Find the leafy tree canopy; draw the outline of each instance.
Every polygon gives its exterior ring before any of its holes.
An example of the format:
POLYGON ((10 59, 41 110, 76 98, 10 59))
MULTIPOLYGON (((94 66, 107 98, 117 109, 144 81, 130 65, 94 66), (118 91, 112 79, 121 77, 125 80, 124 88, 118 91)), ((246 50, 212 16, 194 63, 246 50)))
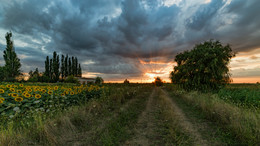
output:
POLYGON ((178 84, 186 90, 197 90, 201 91, 216 90, 226 84, 231 82, 229 70, 228 65, 232 57, 236 56, 232 51, 230 45, 223 46, 219 41, 210 40, 200 44, 195 45, 195 47, 190 51, 186 51, 177 55, 175 59, 178 65, 174 67, 174 71, 171 72, 170 77, 171 81, 178 84))

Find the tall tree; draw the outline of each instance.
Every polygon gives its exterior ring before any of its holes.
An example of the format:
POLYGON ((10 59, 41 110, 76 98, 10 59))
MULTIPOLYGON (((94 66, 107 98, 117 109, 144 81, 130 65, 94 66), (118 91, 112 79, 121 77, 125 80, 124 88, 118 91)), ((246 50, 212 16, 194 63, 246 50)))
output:
POLYGON ((59 80, 59 73, 60 75, 59 70, 59 55, 57 55, 57 54, 54 50, 53 55, 53 64, 52 62, 53 68, 53 81, 56 82, 59 80))
POLYGON ((78 72, 78 76, 81 77, 82 77, 82 70, 80 65, 79 63, 78 72))
POLYGON ((50 77, 50 65, 49 56, 46 57, 45 66, 45 73, 44 71, 45 76, 50 77))
POLYGON ((50 59, 50 66, 49 64, 50 69, 49 67, 50 75, 49 75, 51 82, 53 78, 53 59, 50 59))
POLYGON ((3 55, 5 62, 5 70, 7 78, 14 78, 19 75, 21 74, 21 69, 20 71, 21 65, 20 60, 17 56, 15 52, 14 45, 13 46, 13 41, 11 39, 12 35, 11 31, 10 33, 7 32, 5 36, 6 40, 6 50, 4 51, 4 55, 3 55))
POLYGON ((72 75, 72 65, 71 58, 69 58, 68 65, 69 63, 68 68, 68 75, 72 75))
POLYGON ((230 77, 228 65, 231 58, 235 56, 231 49, 229 45, 224 46, 218 41, 214 41, 210 40, 200 44, 195 45, 192 51, 186 51, 177 55, 175 59, 178 65, 174 67, 174 71, 171 73, 170 77, 173 83, 177 83, 186 90, 197 90, 201 91, 214 90, 218 90, 222 86, 230 82, 230 77))
POLYGON ((68 53, 65 58, 65 63, 64 64, 65 68, 64 69, 65 73, 64 73, 66 78, 67 76, 68 78, 68 53))
POLYGON ((74 71, 75 67, 75 60, 73 56, 72 57, 72 75, 75 76, 75 69, 74 71))
POLYGON ((75 67, 74 68, 75 72, 75 76, 78 76, 78 59, 79 58, 75 57, 75 67))
POLYGON ((65 68, 64 59, 64 55, 62 55, 61 58, 61 78, 64 79, 65 75, 65 68))

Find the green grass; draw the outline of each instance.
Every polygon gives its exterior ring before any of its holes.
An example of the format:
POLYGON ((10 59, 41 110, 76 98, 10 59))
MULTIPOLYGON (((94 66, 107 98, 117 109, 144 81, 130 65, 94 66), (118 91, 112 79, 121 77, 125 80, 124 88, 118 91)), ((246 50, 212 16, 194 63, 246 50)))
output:
POLYGON ((175 91, 175 96, 179 96, 183 101, 190 105, 191 105, 201 112, 207 119, 216 123, 217 125, 230 132, 240 144, 249 145, 255 145, 259 143, 260 135, 260 114, 259 110, 255 109, 248 109, 240 108, 232 104, 226 102, 221 99, 215 94, 204 94, 196 92, 191 92, 189 93, 181 91, 175 91))

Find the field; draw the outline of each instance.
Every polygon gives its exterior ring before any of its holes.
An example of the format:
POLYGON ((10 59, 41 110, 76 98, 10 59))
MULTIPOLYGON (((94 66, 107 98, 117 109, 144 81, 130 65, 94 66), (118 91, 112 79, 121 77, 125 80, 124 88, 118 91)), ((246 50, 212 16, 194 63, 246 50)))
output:
POLYGON ((103 86, 91 85, 63 84, 32 84, 6 83, 0 85, 0 145, 256 145, 260 143, 260 86, 255 84, 235 84, 229 85, 218 92, 212 93, 186 92, 172 84, 165 84, 159 88, 151 84, 104 84, 103 86))

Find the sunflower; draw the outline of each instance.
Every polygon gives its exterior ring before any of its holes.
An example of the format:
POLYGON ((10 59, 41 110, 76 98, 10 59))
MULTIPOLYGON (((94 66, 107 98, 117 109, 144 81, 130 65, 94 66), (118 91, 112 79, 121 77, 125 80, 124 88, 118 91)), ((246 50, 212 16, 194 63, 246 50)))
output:
POLYGON ((12 93, 11 96, 14 97, 18 97, 18 94, 16 93, 12 93))
POLYGON ((25 93, 24 95, 26 98, 30 98, 31 96, 29 93, 25 93))
POLYGON ((5 91, 2 89, 0 89, 0 94, 4 93, 5 91))
POLYGON ((0 101, 4 101, 5 99, 6 98, 0 97, 0 101))
POLYGON ((69 94, 69 92, 67 91, 65 91, 65 94, 69 94))
POLYGON ((3 102, 3 100, 0 100, 0 104, 4 103, 3 102))
POLYGON ((70 95, 74 95, 74 92, 72 91, 71 90, 70 95))
POLYGON ((8 84, 7 83, 6 87, 9 88, 12 86, 8 84))
POLYGON ((55 85, 54 90, 58 90, 58 86, 56 86, 55 85))
POLYGON ((24 85, 23 84, 19 84, 20 87, 24 87, 24 85))
POLYGON ((72 91, 71 87, 70 89, 69 87, 68 91, 72 91))
POLYGON ((23 98, 21 97, 16 97, 15 100, 17 102, 19 102, 23 101, 23 98))
POLYGON ((47 91, 44 89, 42 89, 42 93, 45 93, 47 91))
POLYGON ((48 91, 48 94, 53 94, 53 91, 48 91))
POLYGON ((14 92, 16 90, 13 88, 8 89, 12 92, 14 92))
POLYGON ((22 90, 17 90, 17 92, 21 94, 22 92, 22 90))
POLYGON ((40 94, 36 94, 35 97, 37 99, 41 98, 41 95, 40 94))
POLYGON ((32 92, 32 89, 31 88, 27 88, 27 91, 32 92))
POLYGON ((65 93, 61 93, 61 96, 65 96, 65 93))

